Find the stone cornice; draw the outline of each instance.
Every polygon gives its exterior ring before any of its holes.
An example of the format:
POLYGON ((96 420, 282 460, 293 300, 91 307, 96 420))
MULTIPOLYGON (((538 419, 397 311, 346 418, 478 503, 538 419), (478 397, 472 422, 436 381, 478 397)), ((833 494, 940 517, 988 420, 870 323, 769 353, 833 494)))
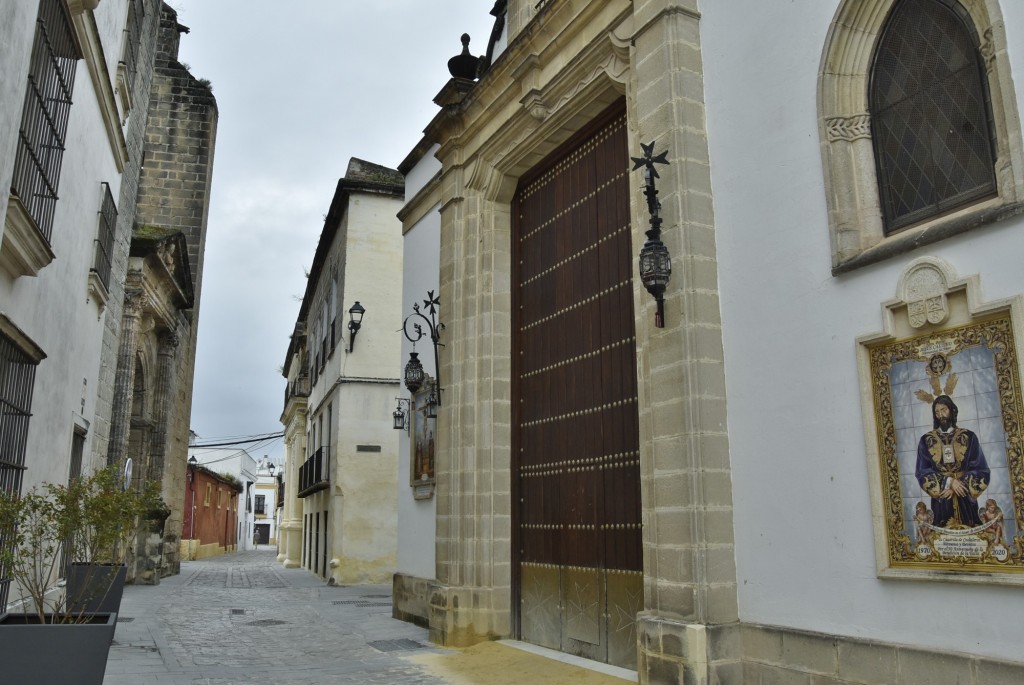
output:
POLYGON ((0 312, 0 333, 9 339, 24 353, 28 356, 33 364, 37 364, 47 357, 46 353, 22 330, 2 312, 0 312))
POLYGON ((417 192, 415 196, 406 203, 397 215, 403 226, 403 235, 413 228, 441 200, 440 189, 440 181, 441 175, 439 171, 417 192))
POLYGON ((84 6, 87 11, 76 11, 72 8, 72 19, 75 33, 85 61, 94 89, 109 143, 119 173, 123 173, 128 160, 128 151, 120 119, 116 95, 107 65, 98 29, 92 9, 98 4, 98 0, 92 2, 81 1, 69 4, 84 6))

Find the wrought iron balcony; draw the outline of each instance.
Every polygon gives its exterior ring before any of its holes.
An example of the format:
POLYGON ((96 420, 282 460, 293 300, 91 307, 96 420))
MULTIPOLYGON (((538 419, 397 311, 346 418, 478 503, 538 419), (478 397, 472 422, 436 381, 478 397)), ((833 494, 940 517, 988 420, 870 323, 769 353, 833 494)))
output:
POLYGON ((310 377, 308 373, 303 373, 287 384, 285 390, 285 405, 293 398, 308 398, 310 394, 310 377))
POLYGON ((330 460, 328 447, 321 447, 300 466, 298 482, 298 497, 303 498, 329 487, 330 483, 330 460))

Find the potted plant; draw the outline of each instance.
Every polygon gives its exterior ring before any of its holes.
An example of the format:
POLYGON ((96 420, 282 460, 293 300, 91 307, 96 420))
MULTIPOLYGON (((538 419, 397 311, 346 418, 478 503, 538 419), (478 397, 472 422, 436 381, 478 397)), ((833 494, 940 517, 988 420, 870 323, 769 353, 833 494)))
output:
POLYGON ((159 484, 151 483, 140 489, 124 484, 120 470, 114 467, 106 467, 95 472, 82 483, 84 492, 80 493, 80 509, 81 525, 77 525, 69 538, 67 556, 71 563, 67 569, 66 602, 71 613, 94 612, 118 612, 129 563, 134 559, 136 540, 141 529, 149 526, 153 511, 165 506, 158 496, 159 484))
POLYGON ((128 538, 139 524, 140 514, 146 512, 154 495, 152 487, 141 491, 121 488, 118 470, 110 467, 66 485, 47 483, 19 496, 0 494, 0 568, 4 577, 9 578, 20 597, 24 613, 0 613, 0 663, 4 663, 4 676, 13 682, 102 684, 107 655, 115 631, 116 613, 90 611, 90 599, 110 594, 109 574, 85 574, 85 582, 69 592, 61 592, 57 584, 62 566, 71 561, 115 563, 129 550, 128 538))

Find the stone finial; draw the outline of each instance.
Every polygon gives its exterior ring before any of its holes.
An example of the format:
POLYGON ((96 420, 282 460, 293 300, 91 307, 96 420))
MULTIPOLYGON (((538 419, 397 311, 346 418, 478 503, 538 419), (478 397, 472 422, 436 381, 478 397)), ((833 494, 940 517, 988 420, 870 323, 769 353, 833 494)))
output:
POLYGON ((476 78, 478 65, 480 58, 470 54, 469 49, 470 36, 466 33, 461 35, 461 40, 463 47, 462 52, 448 61, 448 68, 450 73, 453 78, 469 80, 473 80, 476 78))

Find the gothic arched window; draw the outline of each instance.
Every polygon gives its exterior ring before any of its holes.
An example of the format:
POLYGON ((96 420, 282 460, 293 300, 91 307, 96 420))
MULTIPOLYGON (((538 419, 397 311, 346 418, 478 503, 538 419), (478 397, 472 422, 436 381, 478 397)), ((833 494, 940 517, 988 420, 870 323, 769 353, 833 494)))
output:
POLYGON ((818 111, 833 274, 844 273, 1024 212, 1024 149, 1000 0, 841 0, 827 35, 819 73, 818 111))
POLYGON ((886 235, 905 227, 997 193, 994 161, 996 144, 985 67, 973 21, 958 0, 899 0, 893 7, 880 36, 871 69, 868 105, 877 169, 880 201, 886 235))

